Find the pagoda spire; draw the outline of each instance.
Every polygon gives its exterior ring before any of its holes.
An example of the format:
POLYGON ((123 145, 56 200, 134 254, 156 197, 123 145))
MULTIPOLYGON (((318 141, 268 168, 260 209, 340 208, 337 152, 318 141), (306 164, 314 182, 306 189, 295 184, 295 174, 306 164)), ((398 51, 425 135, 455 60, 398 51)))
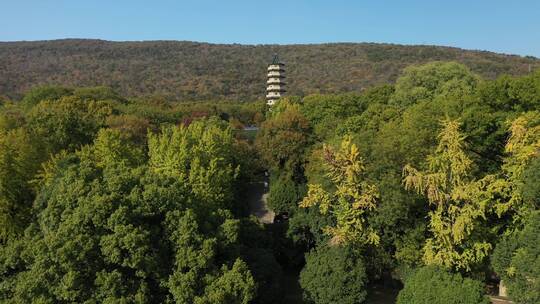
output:
POLYGON ((267 84, 267 90, 266 97, 268 106, 272 106, 277 100, 283 96, 286 91, 284 79, 285 79, 285 69, 284 71, 285 64, 280 61, 278 55, 275 53, 271 64, 268 65, 267 84))
POLYGON ((273 57, 272 64, 275 65, 279 64, 280 63, 278 54, 276 52, 273 57))

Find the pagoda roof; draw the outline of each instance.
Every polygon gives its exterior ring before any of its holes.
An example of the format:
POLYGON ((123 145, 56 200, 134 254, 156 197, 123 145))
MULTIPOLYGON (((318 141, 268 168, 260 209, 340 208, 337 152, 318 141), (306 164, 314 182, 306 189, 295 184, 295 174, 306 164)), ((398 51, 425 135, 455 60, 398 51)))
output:
POLYGON ((279 58, 277 52, 276 55, 275 53, 271 64, 274 65, 285 65, 281 62, 280 62, 279 58))

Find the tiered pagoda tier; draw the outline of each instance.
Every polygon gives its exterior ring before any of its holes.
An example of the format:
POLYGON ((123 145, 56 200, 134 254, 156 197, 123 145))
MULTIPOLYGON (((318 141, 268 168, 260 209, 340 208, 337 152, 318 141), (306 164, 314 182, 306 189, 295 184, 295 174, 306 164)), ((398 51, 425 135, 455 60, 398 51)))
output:
POLYGON ((280 62, 278 56, 275 54, 272 63, 268 66, 267 85, 267 93, 266 97, 268 105, 273 105, 277 100, 283 96, 286 91, 285 88, 285 81, 284 83, 285 76, 284 63, 280 62))

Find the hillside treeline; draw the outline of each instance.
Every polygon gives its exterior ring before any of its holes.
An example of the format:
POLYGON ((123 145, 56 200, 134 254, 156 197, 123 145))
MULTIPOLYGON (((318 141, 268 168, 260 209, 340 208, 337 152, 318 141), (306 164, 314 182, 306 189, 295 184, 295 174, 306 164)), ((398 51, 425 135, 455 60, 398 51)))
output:
POLYGON ((496 287, 502 278, 511 299, 517 303, 540 303, 540 173, 540 72, 517 78, 503 76, 493 80, 484 80, 462 64, 436 62, 407 68, 394 84, 372 87, 361 94, 313 95, 302 98, 289 97, 280 101, 262 125, 255 143, 263 160, 271 169, 269 205, 282 218, 287 218, 287 235, 305 255, 305 266, 301 260, 300 283, 307 303, 360 303, 365 301, 374 283, 403 286, 396 303, 488 303, 485 294, 497 294, 496 287))
POLYGON ((109 87, 38 87, 27 92, 21 99, 4 100, 0 107, 0 302, 13 303, 279 303, 295 299, 286 279, 297 271, 304 303, 363 303, 375 296, 373 290, 382 284, 399 292, 396 303, 485 303, 502 279, 514 303, 537 304, 540 300, 540 173, 540 71, 519 77, 504 75, 489 81, 456 62, 435 62, 406 68, 394 83, 370 87, 361 93, 321 94, 285 98, 269 110, 263 102, 176 102, 160 97, 126 97, 109 87), (270 174, 269 206, 277 213, 276 224, 264 225, 249 214, 247 194, 252 184, 264 178, 266 169, 270 174), (246 134, 243 126, 260 126, 255 140, 246 134))
POLYGON ((360 91, 371 86, 394 82, 406 66, 438 60, 443 61, 456 61, 464 64, 483 77, 491 79, 503 74, 522 75, 528 72, 530 64, 532 68, 540 66, 540 61, 532 57, 522 57, 436 46, 412 46, 366 43, 346 43, 303 45, 225 45, 203 43, 170 41, 128 42, 113 42, 97 40, 58 40, 54 41, 19 42, 0 42, 0 96, 19 98, 34 86, 51 85, 74 87, 89 86, 109 86, 124 96, 162 95, 174 100, 224 100, 249 101, 263 99, 265 94, 266 67, 276 52, 286 64, 288 89, 290 94, 301 96, 318 93, 322 94, 360 91))

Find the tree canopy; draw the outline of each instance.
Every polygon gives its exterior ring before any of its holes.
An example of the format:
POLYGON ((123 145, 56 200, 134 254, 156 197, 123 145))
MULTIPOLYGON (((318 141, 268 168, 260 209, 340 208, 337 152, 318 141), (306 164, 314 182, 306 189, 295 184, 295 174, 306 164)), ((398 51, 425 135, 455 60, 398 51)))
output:
POLYGON ((270 108, 263 102, 179 102, 164 95, 128 97, 109 87, 44 87, 31 90, 21 99, 2 98, 0 106, 0 303, 282 303, 303 301, 318 303, 359 303, 398 294, 397 303, 484 303, 501 279, 508 288, 509 298, 516 303, 538 303, 538 235, 540 143, 539 72, 520 77, 505 75, 491 80, 482 77, 481 69, 452 62, 437 62, 412 66, 395 75, 396 83, 379 85, 357 91, 338 89, 339 94, 326 94, 324 87, 316 94, 283 98, 270 108), (255 212, 263 199, 276 214, 273 224, 261 222, 255 212))

